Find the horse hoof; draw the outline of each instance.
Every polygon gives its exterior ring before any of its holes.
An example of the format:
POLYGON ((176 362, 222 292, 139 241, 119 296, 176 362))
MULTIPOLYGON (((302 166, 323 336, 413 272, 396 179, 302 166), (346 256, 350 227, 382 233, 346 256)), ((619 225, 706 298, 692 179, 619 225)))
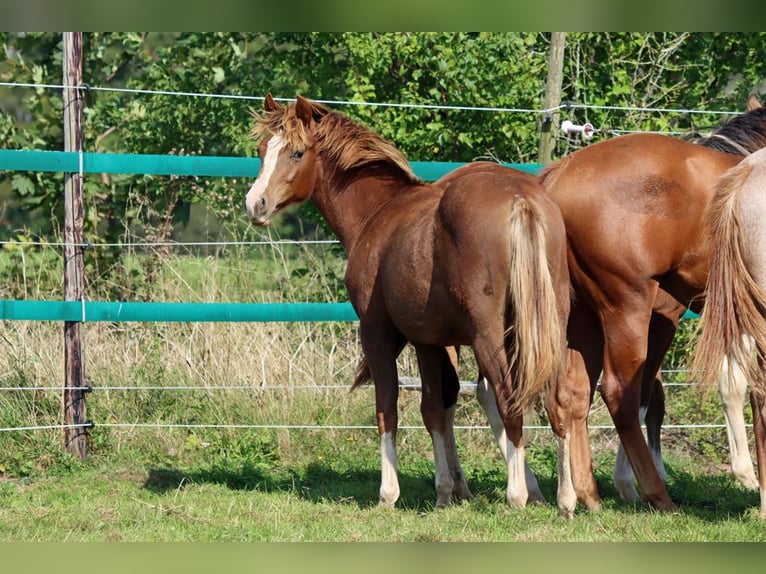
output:
POLYGON ((527 496, 521 497, 515 497, 506 495, 506 500, 509 507, 515 509, 524 509, 526 505, 527 501, 527 496))
POLYGON ((759 490, 760 486, 758 482, 753 473, 747 474, 748 473, 737 474, 739 473, 734 473, 735 478, 739 481, 742 486, 749 490, 759 490))
POLYGON ((559 508, 559 518, 566 520, 572 520, 574 517, 574 511, 573 509, 563 508, 559 508))
POLYGON ((385 493, 381 491, 379 495, 379 502, 380 506, 390 507, 394 507, 395 504, 399 497, 399 492, 398 490, 392 493, 385 493))
POLYGON ((580 491, 577 495, 577 500, 590 512, 597 512, 601 510, 602 506, 602 502, 597 492, 586 492, 580 491))
POLYGON ((637 491, 632 483, 619 483, 615 482, 615 487, 621 499, 625 502, 634 504, 640 501, 641 499, 637 491))
POLYGON ((471 501, 474 497, 471 492, 462 492, 453 494, 453 503, 459 504, 465 501, 471 501))
POLYGON ((600 499, 598 500, 592 500, 584 501, 583 504, 589 512, 600 512, 602 508, 602 503, 600 499))
POLYGON ((651 506, 651 507, 660 512, 666 513, 670 513, 678 511, 678 509, 674 503, 667 498, 648 499, 647 501, 651 506))
POLYGON ((469 501, 475 498, 467 485, 464 480, 462 483, 456 482, 456 486, 453 488, 452 497, 453 501, 458 503, 464 501, 469 501))
POLYGON ((530 492, 527 500, 527 504, 534 504, 538 505, 547 504, 545 497, 541 493, 537 492, 536 493, 530 492))

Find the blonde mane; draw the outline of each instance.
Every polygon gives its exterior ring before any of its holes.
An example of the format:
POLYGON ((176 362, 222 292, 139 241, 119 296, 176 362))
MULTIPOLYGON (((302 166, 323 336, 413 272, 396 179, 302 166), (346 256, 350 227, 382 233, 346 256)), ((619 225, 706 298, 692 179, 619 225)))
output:
MULTIPOLYGON (((316 102, 310 102, 312 114, 315 119, 313 134, 318 152, 344 171, 378 162, 394 166, 400 170, 407 180, 415 184, 420 184, 424 182, 414 174, 405 156, 389 142, 363 125, 355 122, 348 117, 316 102)), ((290 148, 304 150, 309 148, 312 144, 303 122, 297 117, 295 104, 289 104, 276 110, 260 114, 250 110, 256 121, 251 134, 257 140, 269 133, 280 133, 287 141, 290 148)))

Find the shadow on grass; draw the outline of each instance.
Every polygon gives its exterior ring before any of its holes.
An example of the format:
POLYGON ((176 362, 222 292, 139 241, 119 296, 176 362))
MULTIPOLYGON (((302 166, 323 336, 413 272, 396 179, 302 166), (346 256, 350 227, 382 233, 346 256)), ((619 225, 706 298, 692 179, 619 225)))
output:
MULTIPOLYGON (((168 468, 151 468, 143 486, 148 490, 159 494, 184 488, 187 484, 212 484, 223 485, 232 490, 250 490, 271 493, 289 493, 314 503, 327 502, 356 504, 360 508, 369 508, 377 505, 380 482, 380 472, 376 470, 336 470, 327 465, 319 464, 310 464, 299 471, 292 469, 268 469, 245 465, 237 469, 219 468, 188 470, 168 468)), ((435 493, 432 476, 417 475, 399 471, 399 482, 402 495, 397 503, 398 507, 424 511, 432 510, 435 500, 435 493)))
MULTIPOLYGON (((665 465, 668 476, 666 487, 669 496, 681 514, 711 523, 746 517, 755 508, 760 508, 759 492, 745 489, 728 473, 714 474, 694 474, 666 462, 665 465)), ((621 500, 613 484, 611 473, 597 471, 595 475, 598 488, 605 508, 616 512, 633 513, 639 512, 653 513, 657 511, 644 502, 633 504, 621 500)))
MULTIPOLYGON (((245 464, 192 469, 157 467, 150 469, 142 487, 152 492, 162 494, 182 489, 191 484, 210 484, 221 485, 233 490, 288 493, 310 502, 355 504, 360 508, 370 508, 378 505, 378 492, 380 485, 380 472, 377 468, 339 469, 325 463, 311 463, 304 467, 296 468, 289 467, 269 468, 264 466, 245 464)), ((433 511, 436 498, 433 469, 425 462, 411 467, 400 467, 398 475, 401 495, 396 504, 398 508, 423 512, 433 511)), ((468 484, 473 494, 501 504, 505 503, 506 476, 504 468, 499 464, 497 469, 466 469, 468 484)), ((555 505, 557 484, 555 477, 538 477, 540 487, 548 502, 555 505)))
MULTIPOLYGON (((336 469, 325 463, 311 463, 299 470, 292 468, 273 468, 244 464, 235 468, 219 466, 206 469, 185 470, 170 468, 151 468, 143 486, 148 490, 160 494, 181 489, 190 484, 210 484, 223 485, 231 490, 289 493, 309 502, 355 504, 361 509, 375 507, 378 503, 380 472, 376 469, 336 469)), ((698 475, 666 465, 668 476, 668 493, 681 513, 710 523, 744 517, 760 505, 759 494, 745 489, 728 474, 712 475, 698 475)), ((401 495, 396 507, 419 512, 433 511, 436 496, 432 472, 419 467, 400 469, 399 476, 401 495)), ((506 479, 504 470, 499 464, 497 469, 466 469, 468 482, 473 494, 500 504, 505 504, 506 479)), ((632 504, 621 501, 612 483, 611 475, 603 471, 596 473, 597 485, 606 509, 624 514, 656 512, 646 503, 632 504)), ((549 505, 556 506, 557 479, 555 475, 537 475, 539 486, 549 505)), ((589 514, 578 505, 578 514, 589 514)))
POLYGON ((668 491, 669 495, 683 513, 703 520, 712 522, 742 517, 750 513, 752 509, 760 507, 760 497, 758 492, 745 489, 729 473, 713 475, 696 475, 689 472, 668 467, 668 491))

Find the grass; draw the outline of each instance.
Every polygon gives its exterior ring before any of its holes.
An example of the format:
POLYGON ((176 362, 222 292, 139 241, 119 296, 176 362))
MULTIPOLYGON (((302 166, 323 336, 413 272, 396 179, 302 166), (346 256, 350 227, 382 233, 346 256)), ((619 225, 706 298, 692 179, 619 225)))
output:
MULTIPOLYGON (((359 541, 420 542, 453 541, 647 541, 766 541, 766 525, 755 516, 757 494, 744 491, 725 474, 701 477, 669 459, 671 495, 681 506, 677 514, 659 514, 645 507, 620 503, 609 487, 606 459, 598 475, 606 507, 596 515, 581 510, 572 522, 559 519, 554 504, 530 506, 522 511, 509 509, 503 502, 504 478, 497 461, 463 452, 466 471, 475 495, 474 501, 434 512, 432 474, 426 455, 403 447, 400 471, 402 498, 395 509, 377 506, 378 469, 374 444, 346 444, 340 453, 322 437, 316 449, 297 460, 248 461, 226 458, 214 453, 196 460, 180 456, 143 462, 131 456, 103 454, 28 479, 9 479, 0 483, 0 540, 11 541, 359 541)), ((542 491, 553 501, 556 481, 549 468, 540 474, 542 491)))
MULTIPOLYGON (((670 497, 680 505, 677 514, 659 514, 644 506, 621 503, 610 481, 617 441, 613 430, 593 431, 594 468, 605 506, 601 513, 578 512, 573 522, 558 520, 555 506, 556 466, 553 439, 547 430, 528 431, 528 457, 549 503, 512 511, 504 502, 505 474, 482 413, 473 398, 461 396, 455 424, 476 428, 457 430, 461 457, 475 500, 436 512, 431 444, 420 420, 418 392, 400 394, 400 424, 404 426, 399 438, 401 498, 395 509, 378 507, 379 445, 374 428, 374 396, 370 387, 347 393, 360 352, 354 324, 84 324, 86 380, 96 389, 87 398, 88 417, 97 423, 90 433, 89 458, 80 462, 63 451, 61 430, 8 431, 0 433, 0 541, 414 541, 766 541, 766 522, 757 519, 758 494, 743 490, 729 475, 724 429, 665 430, 664 447, 670 497), (200 425, 245 426, 241 428, 208 428, 200 425)), ((338 269, 325 273, 336 262, 325 255, 311 259, 285 250, 271 259, 267 267, 249 271, 250 262, 237 257, 203 260, 183 257, 166 259, 154 284, 156 300, 266 300, 313 297, 318 301, 335 292, 338 269)), ((5 353, 0 354, 0 385, 7 387, 54 389, 0 392, 0 428, 60 424, 63 353, 61 325, 42 322, 3 322, 0 328, 5 353)), ((722 422, 722 416, 715 392, 703 402, 699 388, 668 388, 668 422, 722 422)), ((407 350, 399 360, 402 375, 416 375, 414 356, 407 350)), ((603 404, 595 401, 591 424, 609 424, 603 404)), ((463 365, 462 379, 474 376, 470 358, 463 365)))

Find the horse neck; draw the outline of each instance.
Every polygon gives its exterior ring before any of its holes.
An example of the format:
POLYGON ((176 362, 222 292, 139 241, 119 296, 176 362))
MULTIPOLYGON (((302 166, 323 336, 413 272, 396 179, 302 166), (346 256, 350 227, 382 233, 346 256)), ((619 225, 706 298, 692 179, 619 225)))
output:
POLYGON ((323 216, 329 226, 348 252, 355 245, 364 225, 384 205, 405 190, 411 188, 413 184, 407 182, 401 177, 391 175, 390 171, 371 168, 336 174, 327 178, 315 188, 311 198, 317 209, 323 216))
POLYGON ((745 156, 766 147, 766 109, 757 109, 735 119, 716 130, 709 137, 698 139, 696 143, 706 147, 734 155, 740 155, 745 156))

